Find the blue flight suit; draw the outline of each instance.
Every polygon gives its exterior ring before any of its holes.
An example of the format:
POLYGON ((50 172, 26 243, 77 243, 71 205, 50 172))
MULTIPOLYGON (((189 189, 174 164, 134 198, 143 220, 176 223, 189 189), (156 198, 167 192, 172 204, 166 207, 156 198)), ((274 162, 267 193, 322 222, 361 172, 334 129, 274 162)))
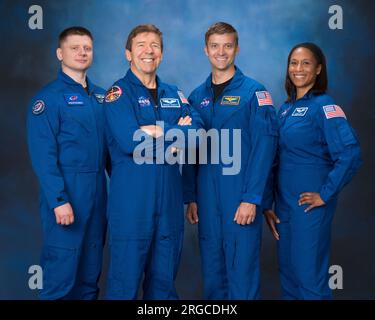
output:
MULTIPOLYGON (((231 154, 235 153, 241 156, 241 170, 235 175, 223 175, 223 169, 229 166, 222 161, 218 164, 210 163, 213 155, 208 153, 208 164, 192 165, 183 166, 184 198, 185 203, 197 202, 199 219, 198 225, 203 277, 204 293, 204 299, 259 299, 260 275, 259 258, 261 242, 262 220, 261 210, 257 209, 256 221, 248 225, 239 225, 233 220, 237 209, 242 201, 260 205, 267 179, 273 161, 277 143, 277 128, 276 113, 269 94, 262 85, 252 79, 247 77, 236 67, 235 75, 215 102, 213 102, 213 91, 211 87, 211 74, 203 84, 193 91, 189 98, 190 103, 199 113, 203 121, 206 130, 215 129, 229 129, 230 135, 229 149, 231 154), (241 150, 233 150, 233 129, 241 129, 241 150)), ((219 149, 223 147, 223 140, 220 146, 215 147, 219 149)), ((213 145, 210 141, 208 150, 213 145)))
POLYGON ((44 243, 42 251, 41 264, 43 271, 43 288, 40 292, 40 299, 96 299, 98 294, 97 283, 101 272, 102 256, 106 227, 106 185, 105 168, 107 152, 105 141, 103 101, 106 92, 93 84, 87 79, 89 95, 82 86, 60 70, 57 79, 47 85, 32 98, 27 117, 27 138, 32 165, 40 184, 40 205, 44 243), (74 216, 74 224, 67 226, 57 225, 53 209, 68 202, 72 205, 74 216))
POLYGON ((140 283, 144 273, 143 292, 143 299, 178 299, 174 284, 179 263, 183 240, 184 217, 183 212, 182 180, 178 164, 156 163, 155 158, 158 152, 168 152, 169 142, 165 142, 165 147, 158 147, 157 143, 167 135, 168 130, 174 128, 182 130, 187 138, 187 130, 201 127, 200 120, 191 109, 186 98, 176 87, 164 83, 156 76, 158 101, 153 101, 149 91, 129 68, 124 78, 117 81, 106 94, 105 111, 108 132, 109 146, 112 162, 112 174, 108 207, 109 238, 110 244, 110 262, 107 286, 107 299, 136 299, 140 283), (164 137, 152 140, 148 147, 154 152, 150 163, 137 164, 135 150, 141 143, 132 137, 141 125, 154 125, 157 121, 164 121, 164 137), (177 126, 179 118, 188 115, 193 119, 191 126, 177 126))
MULTIPOLYGON (((331 223, 336 206, 338 193, 351 179, 362 164, 360 147, 354 131, 349 124, 341 108, 335 104, 332 98, 328 94, 317 95, 308 92, 303 98, 285 103, 280 109, 278 114, 279 128, 279 141, 276 166, 274 171, 275 201, 275 211, 280 220, 277 229, 279 233, 278 250, 279 271, 282 289, 282 295, 284 299, 331 299, 331 291, 328 286, 329 280, 329 266, 331 223), (303 212, 309 205, 298 206, 299 195, 304 192, 318 192, 326 205, 317 207, 307 213, 303 212)), ((271 208, 273 195, 268 193, 265 197, 265 208, 271 208)))

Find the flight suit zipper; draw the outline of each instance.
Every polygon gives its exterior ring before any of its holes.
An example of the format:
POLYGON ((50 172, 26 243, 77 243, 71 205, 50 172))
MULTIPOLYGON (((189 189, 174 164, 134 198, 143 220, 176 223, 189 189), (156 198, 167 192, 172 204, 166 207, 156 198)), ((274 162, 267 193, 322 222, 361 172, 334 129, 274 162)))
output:
POLYGON ((89 106, 91 117, 93 120, 96 133, 96 142, 97 140, 96 147, 96 153, 95 166, 94 168, 98 170, 98 173, 100 170, 99 165, 101 160, 100 159, 100 154, 99 145, 100 147, 102 141, 99 138, 99 132, 98 123, 99 119, 97 119, 97 116, 94 103, 98 103, 96 100, 96 98, 93 94, 94 90, 94 88, 89 88, 89 92, 88 92, 82 87, 83 90, 88 98, 89 102, 89 106), (92 99, 95 99, 95 101, 92 101, 92 99))

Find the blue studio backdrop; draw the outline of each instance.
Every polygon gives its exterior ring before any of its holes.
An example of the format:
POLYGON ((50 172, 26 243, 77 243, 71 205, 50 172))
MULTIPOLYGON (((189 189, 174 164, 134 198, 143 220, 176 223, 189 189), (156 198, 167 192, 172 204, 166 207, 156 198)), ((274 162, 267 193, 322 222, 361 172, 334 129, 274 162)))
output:
MULTIPOLYGON (((239 32, 240 51, 236 63, 244 73, 264 84, 271 93, 277 108, 285 101, 284 83, 287 55, 295 44, 308 41, 317 43, 325 52, 328 64, 329 92, 344 110, 350 122, 357 132, 362 146, 364 164, 359 173, 341 194, 333 223, 331 265, 340 265, 343 271, 343 288, 333 291, 336 299, 375 299, 374 212, 372 204, 375 195, 373 185, 375 152, 370 142, 375 135, 375 114, 373 110, 375 43, 374 5, 371 0, 318 0, 124 0, 10 1, 2 0, 0 4, 1 105, 0 216, 0 299, 35 299, 38 293, 28 287, 30 266, 39 264, 41 245, 41 226, 38 208, 38 183, 31 167, 27 151, 25 123, 27 105, 32 95, 44 85, 56 77, 60 65, 55 55, 58 34, 65 28, 74 25, 81 25, 92 31, 94 38, 94 62, 88 74, 94 82, 105 88, 124 75, 128 67, 124 54, 125 41, 130 30, 138 24, 151 23, 159 27, 164 37, 164 57, 158 73, 166 82, 175 84, 187 94, 204 81, 210 71, 210 66, 204 52, 204 33, 213 22, 222 21, 232 24, 239 32), (37 4, 42 10, 42 28, 35 28, 34 11, 28 8, 37 4), (338 5, 342 10, 342 26, 336 19, 338 5)), ((182 299, 200 299, 202 290, 197 228, 186 223, 183 253, 177 280, 177 289, 182 299)), ((277 270, 276 243, 264 226, 262 250, 262 298, 277 299, 280 293, 277 270)), ((101 284, 104 288, 107 265, 106 256, 101 284)))

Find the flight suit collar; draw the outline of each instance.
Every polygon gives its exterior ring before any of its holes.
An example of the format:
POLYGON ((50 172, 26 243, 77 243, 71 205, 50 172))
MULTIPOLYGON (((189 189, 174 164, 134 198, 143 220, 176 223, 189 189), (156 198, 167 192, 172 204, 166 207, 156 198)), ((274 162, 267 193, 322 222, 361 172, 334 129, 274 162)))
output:
MULTIPOLYGON (((148 90, 144 85, 132 71, 130 68, 129 68, 124 78, 126 83, 127 81, 131 82, 134 85, 144 88, 146 90, 148 90)), ((156 76, 156 80, 158 91, 158 95, 159 97, 163 96, 164 93, 167 87, 166 84, 163 83, 157 75, 156 76)))
MULTIPOLYGON (((240 109, 234 108, 224 107, 220 105, 220 99, 213 103, 210 110, 210 126, 217 128, 222 128, 229 118, 240 109)), ((235 73, 231 81, 225 88, 222 94, 229 93, 236 89, 242 85, 245 78, 244 74, 241 71, 236 65, 235 67, 235 73)), ((213 94, 212 87, 212 72, 207 79, 205 84, 206 86, 206 92, 211 98, 213 94)))
POLYGON ((290 101, 293 105, 297 102, 305 100, 308 100, 314 97, 314 93, 310 91, 308 91, 304 96, 297 100, 296 99, 296 95, 295 93, 290 101))
MULTIPOLYGON (((226 90, 230 90, 234 89, 238 87, 242 84, 244 77, 244 75, 240 69, 236 66, 235 67, 235 73, 231 81, 226 88, 226 90)), ((205 85, 206 83, 206 88, 209 90, 211 90, 212 86, 212 73, 211 73, 206 80, 205 85)))
MULTIPOLYGON (((58 73, 58 79, 69 85, 81 87, 80 88, 85 91, 81 84, 77 82, 65 73, 60 69, 58 73)), ((93 91, 94 91, 95 87, 95 86, 86 75, 86 82, 89 89, 88 91, 90 96, 93 91)))
POLYGON ((280 120, 280 126, 283 126, 287 118, 294 113, 297 108, 308 109, 310 105, 309 99, 310 101, 315 95, 312 91, 308 91, 304 96, 296 100, 296 94, 293 94, 293 95, 290 100, 286 102, 286 104, 283 111, 280 110, 280 112, 278 116, 280 120))

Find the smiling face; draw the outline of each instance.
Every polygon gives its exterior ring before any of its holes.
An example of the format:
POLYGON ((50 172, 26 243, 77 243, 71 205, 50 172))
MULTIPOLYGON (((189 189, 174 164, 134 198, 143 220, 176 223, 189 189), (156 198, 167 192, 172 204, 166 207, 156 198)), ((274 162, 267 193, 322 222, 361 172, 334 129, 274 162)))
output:
POLYGON ((161 39, 156 33, 152 32, 144 32, 139 34, 132 39, 131 50, 126 49, 126 58, 130 63, 131 69, 136 76, 141 79, 147 76, 155 76, 158 67, 160 63, 162 58, 161 39))
POLYGON ((305 94, 314 86, 316 79, 317 75, 319 75, 321 71, 321 64, 318 64, 312 52, 308 48, 300 47, 295 49, 291 55, 288 67, 288 73, 289 77, 293 84, 296 88, 297 94, 297 98, 301 97, 305 94))
POLYGON ((93 58, 93 45, 92 41, 90 37, 86 35, 68 35, 57 50, 56 53, 58 58, 61 62, 63 71, 69 74, 69 71, 76 72, 84 72, 91 66, 93 58))
POLYGON ((234 68, 235 57, 239 51, 239 47, 236 45, 235 34, 231 33, 226 33, 222 34, 212 34, 208 39, 207 44, 205 48, 205 52, 208 57, 212 67, 212 72, 219 71, 225 71, 234 68))

